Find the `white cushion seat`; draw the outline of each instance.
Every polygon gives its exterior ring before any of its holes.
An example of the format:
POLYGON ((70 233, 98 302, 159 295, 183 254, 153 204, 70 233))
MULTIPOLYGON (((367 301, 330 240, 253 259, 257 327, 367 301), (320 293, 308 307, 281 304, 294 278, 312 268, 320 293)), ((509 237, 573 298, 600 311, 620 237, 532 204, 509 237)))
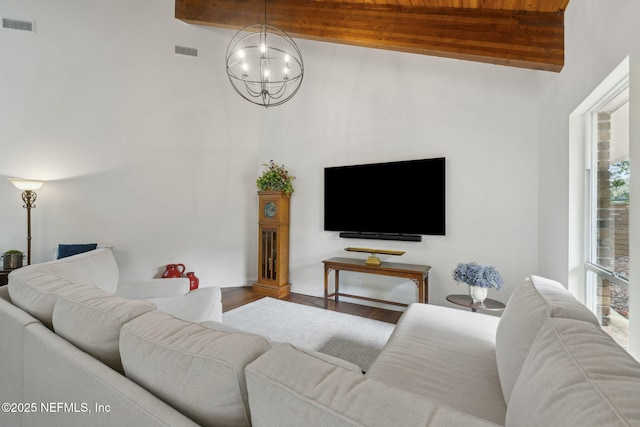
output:
POLYGON ((385 347, 371 368, 366 374, 368 378, 404 389, 442 404, 498 424, 504 424, 506 408, 502 395, 495 357, 495 335, 499 318, 488 315, 424 304, 411 304, 398 323, 385 347))
POLYGON ((366 427, 411 426, 450 427, 454 426, 493 427, 497 425, 454 408, 440 404, 435 400, 409 391, 404 387, 396 387, 373 379, 369 376, 331 362, 327 359, 286 344, 278 344, 247 367, 246 374, 253 426, 271 426, 366 427))

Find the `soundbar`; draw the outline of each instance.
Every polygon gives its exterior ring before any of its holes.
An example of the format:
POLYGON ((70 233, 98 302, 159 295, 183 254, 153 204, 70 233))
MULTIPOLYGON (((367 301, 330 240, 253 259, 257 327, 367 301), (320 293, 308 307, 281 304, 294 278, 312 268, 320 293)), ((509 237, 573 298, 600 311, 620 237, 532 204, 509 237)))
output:
POLYGON ((338 237, 345 238, 374 239, 377 240, 387 240, 406 241, 421 242, 423 236, 419 235, 401 234, 385 233, 352 232, 340 232, 338 237))

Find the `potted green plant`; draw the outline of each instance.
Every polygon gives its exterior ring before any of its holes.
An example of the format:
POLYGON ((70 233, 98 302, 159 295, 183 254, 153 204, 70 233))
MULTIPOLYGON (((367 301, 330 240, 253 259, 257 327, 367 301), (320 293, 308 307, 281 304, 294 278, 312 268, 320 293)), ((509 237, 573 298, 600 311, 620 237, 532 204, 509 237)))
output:
POLYGON ((21 251, 17 250, 9 250, 3 253, 3 270, 9 270, 19 268, 23 266, 24 255, 21 251))
POLYGON ((504 281, 501 275, 494 266, 486 266, 480 265, 474 262, 468 263, 459 263, 453 271, 452 276, 457 283, 463 282, 469 285, 469 294, 474 303, 482 303, 486 298, 489 288, 494 288, 498 290, 502 289, 504 281))
POLYGON ((262 164, 267 168, 257 180, 257 188, 261 191, 283 191, 285 194, 289 195, 294 192, 292 181, 296 178, 290 175, 283 165, 279 165, 272 160, 267 164, 262 164))

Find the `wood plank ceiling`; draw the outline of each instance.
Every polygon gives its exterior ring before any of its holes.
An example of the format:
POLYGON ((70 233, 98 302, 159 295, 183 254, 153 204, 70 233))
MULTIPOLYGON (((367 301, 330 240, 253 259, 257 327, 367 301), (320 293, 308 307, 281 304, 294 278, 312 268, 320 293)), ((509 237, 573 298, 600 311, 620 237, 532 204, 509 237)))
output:
MULTIPOLYGON (((564 64, 564 12, 570 0, 267 0, 267 23, 283 30, 293 37, 483 62, 518 67, 559 72, 564 64)), ((239 29, 252 24, 265 22, 265 0, 176 0, 175 9, 176 18, 189 23, 239 29)))

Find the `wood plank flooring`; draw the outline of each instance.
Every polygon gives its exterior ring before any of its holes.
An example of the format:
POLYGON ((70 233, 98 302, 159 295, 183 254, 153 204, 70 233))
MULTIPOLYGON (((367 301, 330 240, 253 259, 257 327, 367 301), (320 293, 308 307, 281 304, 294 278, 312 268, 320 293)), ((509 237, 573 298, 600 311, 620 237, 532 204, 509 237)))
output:
MULTIPOLYGON (((328 309, 335 311, 386 322, 396 324, 403 312, 399 311, 389 310, 379 308, 344 302, 337 303, 330 299, 328 309)), ((231 288, 221 288, 222 295, 223 313, 233 309, 263 298, 263 296, 253 292, 252 287, 235 287, 231 288)), ((323 298, 310 296, 301 294, 292 293, 287 297, 281 300, 319 308, 323 308, 323 298)))

